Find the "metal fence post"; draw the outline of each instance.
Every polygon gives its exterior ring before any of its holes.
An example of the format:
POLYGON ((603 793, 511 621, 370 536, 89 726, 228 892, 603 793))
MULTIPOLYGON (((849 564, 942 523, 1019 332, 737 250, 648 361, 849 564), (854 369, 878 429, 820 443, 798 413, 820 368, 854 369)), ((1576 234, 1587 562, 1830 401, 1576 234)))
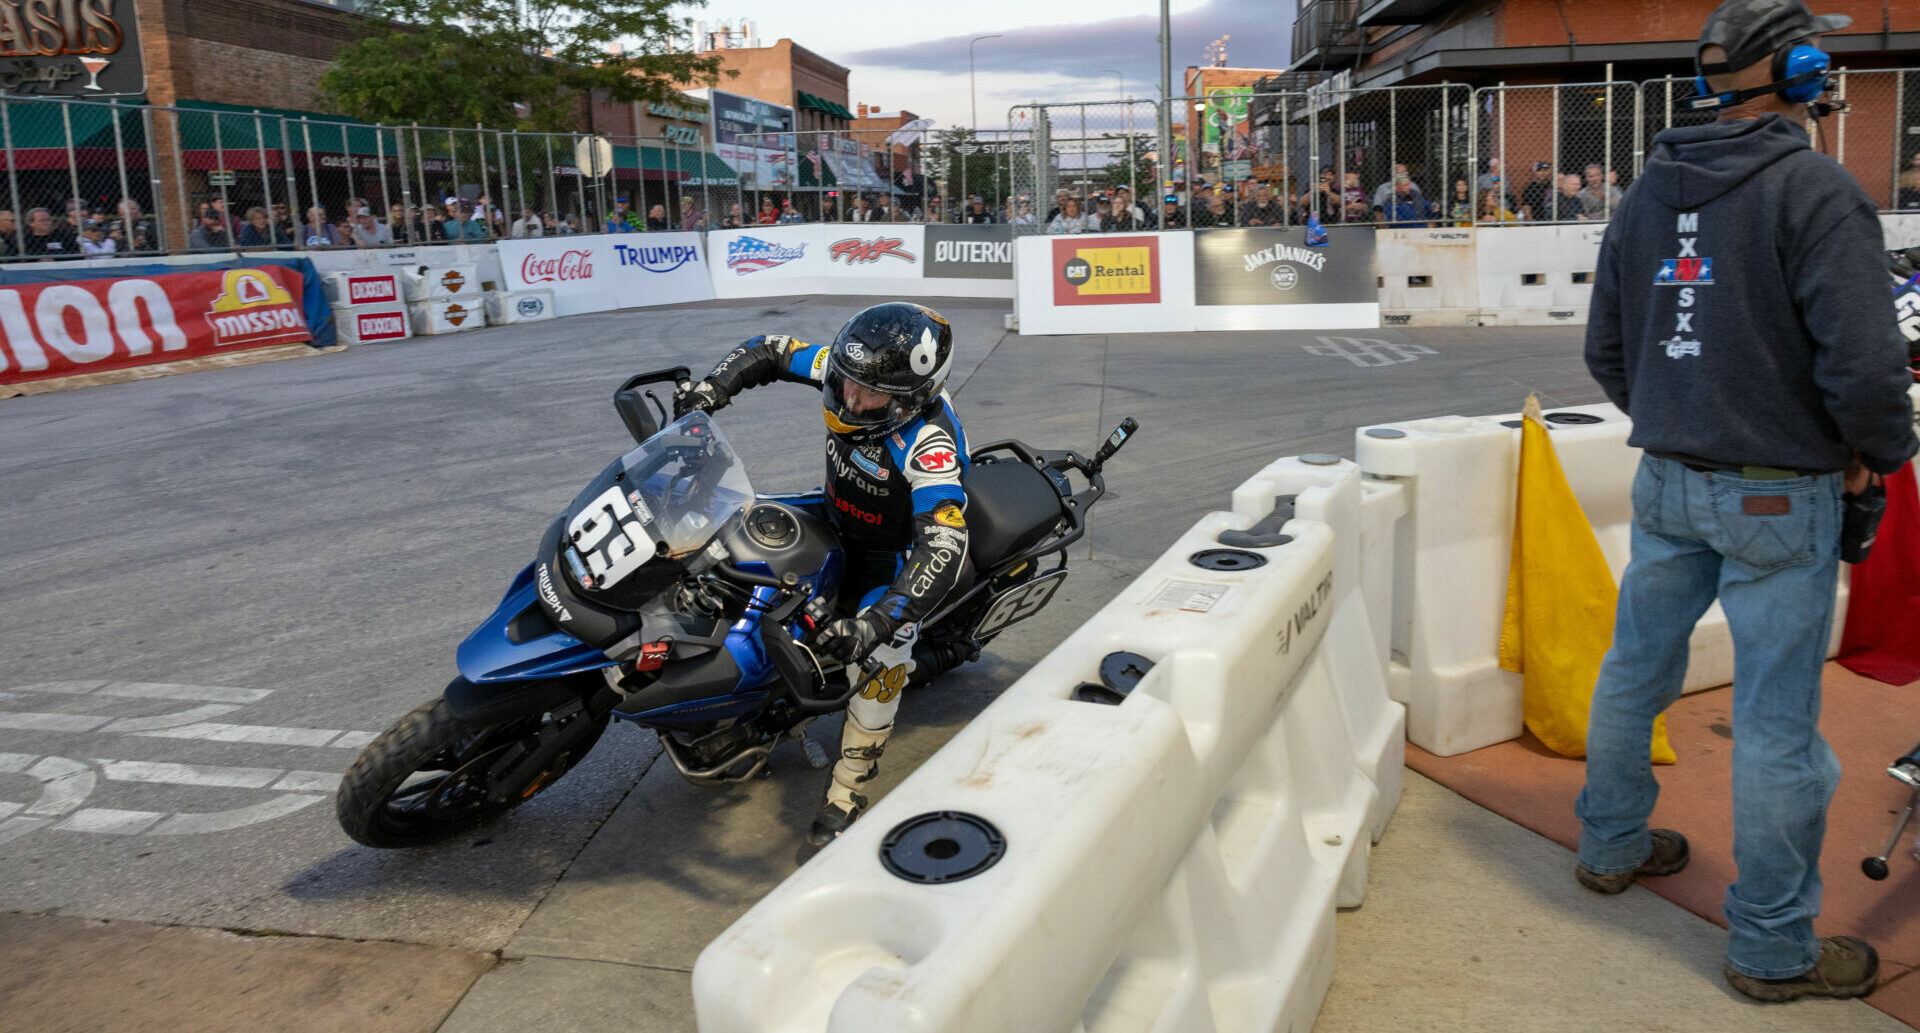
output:
POLYGON ((304 250, 304 238, 299 232, 303 215, 297 192, 297 179, 293 166, 288 121, 285 116, 279 116, 279 130, 281 157, 283 164, 284 184, 289 210, 289 232, 295 250, 304 250))
MULTIPOLYGON (((153 217, 156 239, 152 242, 156 250, 165 250, 164 217, 160 214, 163 204, 164 182, 157 172, 157 144, 151 107, 140 108, 142 119, 143 138, 146 144, 146 155, 149 185, 149 199, 153 206, 153 217)), ((178 151, 176 133, 174 153, 178 151)))
POLYGON ((1603 208, 1603 217, 1610 219, 1611 205, 1611 194, 1608 174, 1613 168, 1613 83, 1610 78, 1603 88, 1605 92, 1604 111, 1604 141, 1603 145, 1605 158, 1601 172, 1601 182, 1598 186, 1603 208))
POLYGON ((18 211, 21 206, 17 173, 17 162, 13 157, 11 125, 11 102, 0 97, 0 143, 4 143, 4 152, 8 157, 8 176, 11 201, 9 206, 18 213, 15 225, 16 246, 15 254, 25 257, 25 239, 24 232, 27 221, 26 213, 18 211))
POLYGON ((179 214, 182 220, 183 232, 180 248, 188 247, 195 218, 188 211, 187 197, 184 179, 184 167, 181 124, 181 109, 170 109, 173 114, 173 137, 175 145, 172 149, 172 155, 179 214))
MULTIPOLYGON (((125 223, 125 202, 131 199, 130 189, 126 165, 126 150, 123 131, 121 123, 123 113, 120 104, 116 102, 111 106, 110 115, 112 121, 117 169, 120 187, 120 199, 112 210, 125 223)), ((127 235, 127 246, 131 251, 133 226, 123 225, 123 230, 127 235)))
POLYGON ((1905 85, 1906 69, 1895 70, 1895 93, 1894 116, 1891 129, 1892 134, 1889 208, 1895 209, 1899 208, 1899 179, 1906 156, 1902 140, 1905 118, 1905 85))
POLYGON ((501 200, 499 206, 502 212, 503 229, 510 233, 511 224, 507 217, 514 214, 514 209, 512 204, 513 188, 509 181, 505 159, 504 140, 504 132, 495 131, 496 154, 501 182, 501 200))
POLYGON ((1637 179, 1643 167, 1646 138, 1646 126, 1644 106, 1644 88, 1636 86, 1634 93, 1635 109, 1634 116, 1635 134, 1632 167, 1633 178, 1637 179))
POLYGON ((546 170, 544 175, 549 191, 549 198, 553 216, 556 222, 556 228, 563 223, 565 213, 561 210, 557 197, 557 176, 554 171, 552 157, 552 137, 547 134, 540 134, 543 141, 543 151, 545 156, 546 170))
POLYGON ((77 171, 77 161, 71 121, 72 102, 61 102, 60 106, 64 127, 70 186, 73 191, 67 204, 71 205, 73 199, 85 199, 81 197, 77 171))
MULTIPOLYGON (((311 203, 308 207, 324 207, 317 184, 317 163, 314 156, 311 134, 311 120, 303 116, 301 119, 303 131, 303 143, 311 195, 311 203)), ((329 235, 322 225, 313 226, 325 245, 329 235)), ((300 225, 304 228, 307 224, 303 220, 300 225)), ((304 219, 307 213, 303 212, 300 216, 304 219)))
POLYGON ((267 236, 269 245, 274 244, 274 224, 271 211, 272 207, 270 181, 266 164, 266 154, 264 146, 264 128, 263 117, 257 108, 253 110, 256 133, 256 158, 262 186, 263 205, 268 213, 269 226, 267 236))

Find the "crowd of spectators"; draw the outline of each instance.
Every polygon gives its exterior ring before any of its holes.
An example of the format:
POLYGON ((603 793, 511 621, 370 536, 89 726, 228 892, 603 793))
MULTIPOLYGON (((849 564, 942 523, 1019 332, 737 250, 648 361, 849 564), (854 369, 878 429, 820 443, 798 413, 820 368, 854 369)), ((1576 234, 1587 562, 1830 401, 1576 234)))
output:
MULTIPOLYGON (((448 196, 438 205, 389 205, 382 214, 361 197, 349 197, 337 211, 316 204, 295 217, 283 202, 230 211, 224 197, 201 204, 184 248, 199 251, 299 248, 367 248, 601 232, 622 233, 711 230, 814 222, 1008 224, 1052 234, 1303 224, 1310 216, 1325 224, 1444 226, 1495 223, 1605 221, 1623 199, 1617 173, 1596 164, 1558 174, 1549 162, 1534 162, 1524 182, 1508 181, 1499 158, 1490 158, 1471 184, 1465 177, 1430 193, 1405 163, 1368 191, 1359 172, 1323 168, 1313 182, 1247 180, 1238 184, 1194 183, 1190 198, 1183 183, 1158 200, 1136 199, 1127 187, 1057 191, 1044 212, 1023 194, 995 202, 975 193, 949 207, 940 196, 753 192, 725 202, 688 192, 673 206, 656 202, 642 211, 622 194, 598 219, 526 206, 508 213, 489 198, 448 196)), ((0 257, 44 260, 163 251, 155 220, 130 198, 110 209, 75 198, 60 217, 47 208, 0 212, 0 257)), ((1899 207, 1920 207, 1920 154, 1900 177, 1899 207)))

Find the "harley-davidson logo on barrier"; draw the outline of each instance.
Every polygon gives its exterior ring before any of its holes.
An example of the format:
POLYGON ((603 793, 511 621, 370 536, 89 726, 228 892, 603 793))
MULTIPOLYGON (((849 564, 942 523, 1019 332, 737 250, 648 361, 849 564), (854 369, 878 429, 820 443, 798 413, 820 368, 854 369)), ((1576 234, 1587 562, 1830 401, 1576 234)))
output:
POLYGON ((225 272, 221 291, 214 299, 207 314, 217 346, 248 345, 306 340, 310 336, 304 314, 297 300, 265 271, 258 269, 238 269, 225 272))
POLYGON ((1054 304, 1059 305, 1127 304, 1154 304, 1160 301, 1159 241, 1156 236, 1094 238, 1085 241, 1059 240, 1053 241, 1054 275, 1054 304))
POLYGON ((450 294, 458 294, 466 283, 464 276, 457 270, 449 270, 441 277, 440 284, 450 294))
POLYGON ((885 258, 898 259, 910 264, 918 263, 917 257, 904 249, 905 240, 899 238, 882 237, 872 239, 850 238, 837 241, 830 245, 830 261, 843 261, 848 264, 870 264, 885 258))
POLYGON ((449 305, 445 311, 445 317, 450 324, 457 327, 463 325, 471 312, 458 303, 454 303, 449 305))

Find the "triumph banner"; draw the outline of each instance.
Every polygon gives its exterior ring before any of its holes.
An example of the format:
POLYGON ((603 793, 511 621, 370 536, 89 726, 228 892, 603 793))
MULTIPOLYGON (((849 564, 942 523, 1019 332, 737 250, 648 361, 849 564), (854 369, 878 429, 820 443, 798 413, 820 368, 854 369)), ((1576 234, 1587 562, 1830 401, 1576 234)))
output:
POLYGON ((1195 301, 1198 306, 1249 306, 1378 303, 1374 229, 1329 227, 1325 246, 1307 247, 1304 227, 1277 228, 1205 229, 1195 233, 1195 301))
POLYGON ((80 280, 0 289, 0 383, 18 383, 193 358, 271 345, 305 342, 312 336, 301 302, 305 284, 301 274, 283 266, 261 267, 119 279, 80 280))
POLYGON ((0 0, 0 94, 98 99, 144 94, 146 85, 134 0, 0 0))

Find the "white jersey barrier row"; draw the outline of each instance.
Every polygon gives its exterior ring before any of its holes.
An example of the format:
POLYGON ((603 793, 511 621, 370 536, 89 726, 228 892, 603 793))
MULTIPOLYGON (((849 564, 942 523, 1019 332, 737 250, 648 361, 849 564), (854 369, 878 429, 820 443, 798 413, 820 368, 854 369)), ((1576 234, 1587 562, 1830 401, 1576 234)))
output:
MULTIPOLYGON (((1121 594, 998 698, 846 833, 755 906, 702 953, 692 976, 699 1028, 706 1033, 1127 1030, 1240 1031, 1310 1028, 1333 972, 1333 909, 1361 902, 1368 853, 1399 800, 1404 711, 1390 700, 1360 583, 1360 530, 1365 489, 1356 465, 1323 456, 1326 465, 1280 459, 1235 492, 1233 512, 1206 516, 1121 594), (881 844, 905 820, 944 811, 979 816, 1004 836, 1004 856, 970 878, 925 885, 889 873, 881 844), (1226 530, 1249 528, 1286 493, 1299 496, 1288 543, 1250 549, 1265 565, 1239 570, 1203 569, 1189 561, 1226 530), (1152 664, 1118 706, 1077 700, 1075 686, 1096 681, 1102 658, 1118 650, 1139 654, 1152 664)), ((938 858, 956 845, 934 840, 925 853, 938 858)))
MULTIPOLYGON (((1476 417, 1449 416, 1363 428, 1356 435, 1356 456, 1370 480, 1403 493, 1404 515, 1385 508, 1367 528, 1369 573, 1393 584, 1389 679, 1393 698, 1407 705, 1408 740, 1437 755, 1450 756, 1514 738, 1522 734, 1521 676, 1499 669, 1498 650, 1510 555, 1520 435, 1517 415, 1476 417), (1390 561, 1391 575, 1377 568, 1390 561)), ((1563 407, 1547 414, 1556 456, 1594 531, 1617 585, 1629 557, 1632 483, 1641 451, 1626 445, 1632 424, 1613 405, 1563 407)), ((1697 625, 1692 635, 1685 692, 1729 684, 1733 675, 1733 651, 1724 613, 1716 600, 1697 625)), ((1836 648, 1847 608, 1847 580, 1843 573, 1829 653, 1836 648)))

